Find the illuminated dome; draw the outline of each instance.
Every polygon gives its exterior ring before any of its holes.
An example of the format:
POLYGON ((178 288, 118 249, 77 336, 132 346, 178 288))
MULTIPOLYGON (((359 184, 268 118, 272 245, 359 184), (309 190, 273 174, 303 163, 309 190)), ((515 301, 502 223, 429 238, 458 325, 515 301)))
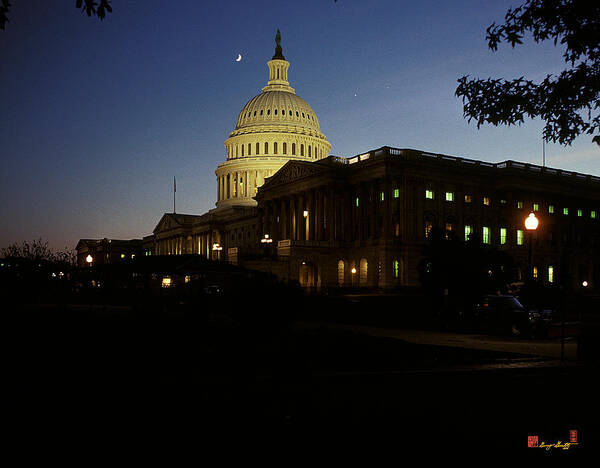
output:
POLYGON ((318 118, 310 105, 296 94, 288 81, 288 70, 290 63, 282 56, 279 30, 276 37, 277 48, 272 60, 268 61, 269 79, 261 93, 248 101, 239 114, 235 128, 225 142, 227 161, 219 165, 216 171, 218 189, 217 206, 242 205, 256 205, 254 196, 266 177, 270 177, 289 160, 303 160, 314 161, 328 156, 331 145, 320 130, 318 118))

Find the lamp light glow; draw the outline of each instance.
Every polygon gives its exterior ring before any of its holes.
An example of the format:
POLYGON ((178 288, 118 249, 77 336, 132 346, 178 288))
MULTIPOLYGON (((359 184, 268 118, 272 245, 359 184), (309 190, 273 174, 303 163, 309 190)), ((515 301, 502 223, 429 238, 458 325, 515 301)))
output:
POLYGON ((89 264, 91 264, 93 260, 93 258, 89 253, 85 260, 89 264))
POLYGON ((525 220, 525 226, 527 230, 532 231, 536 230, 540 221, 538 219, 532 211, 527 218, 525 220))

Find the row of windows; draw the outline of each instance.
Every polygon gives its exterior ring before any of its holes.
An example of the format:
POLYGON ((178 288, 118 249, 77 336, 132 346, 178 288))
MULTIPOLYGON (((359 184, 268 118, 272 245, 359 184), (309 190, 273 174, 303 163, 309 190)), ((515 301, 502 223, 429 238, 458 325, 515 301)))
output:
MULTIPOLYGON (((483 226, 481 233, 481 240, 483 244, 491 244, 492 232, 490 226, 483 226)), ((519 246, 524 245, 525 233, 523 229, 516 229, 514 235, 515 243, 519 246)), ((509 238, 508 235, 508 228, 502 227, 499 230, 499 244, 503 245, 507 244, 509 238)), ((454 223, 447 222, 445 225, 445 236, 448 240, 456 231, 454 223)), ((474 233, 474 226, 470 225, 464 225, 464 239, 465 241, 469 240, 474 233)), ((425 221, 425 237, 430 239, 433 228, 433 222, 428 220, 429 221, 425 221)))
MULTIPOLYGON (((445 192, 445 200, 448 202, 455 202, 455 192, 445 192)), ((425 198, 430 200, 434 199, 434 191, 426 188, 425 193, 425 198)), ((472 195, 468 194, 464 194, 464 203, 472 203, 473 199, 472 195)), ((482 197, 482 201, 483 205, 490 206, 491 204, 491 197, 482 197)), ((540 203, 532 203, 532 211, 536 212, 540 211, 540 203)), ((592 220, 597 218, 597 210, 590 210, 589 216, 592 220)), ((524 205, 523 201, 516 201, 516 209, 523 209, 524 205)), ((556 210, 554 205, 548 205, 548 213, 554 214, 556 210)), ((562 215, 569 216, 569 207, 562 207, 562 215)), ((576 213, 578 217, 583 217, 584 213, 584 209, 577 209, 576 213)), ((500 204, 505 204, 508 202, 504 199, 500 199, 500 204)))
MULTIPOLYGON (((322 157, 322 153, 317 146, 306 145, 307 156, 313 158, 322 157)), ((240 145, 241 151, 241 156, 252 156, 252 143, 248 143, 247 145, 240 145)), ((282 155, 288 155, 288 146, 286 142, 283 142, 281 147, 282 155)), ((279 154, 279 146, 277 142, 274 142, 272 148, 275 155, 279 154)), ((269 142, 264 142, 264 152, 261 154, 268 155, 269 153, 269 142)), ((299 144, 300 156, 305 156, 305 144, 299 144)), ((255 145, 255 155, 260 155, 261 144, 257 142, 255 145)), ((296 143, 291 143, 291 155, 296 155, 296 143)), ((235 149, 235 157, 238 157, 238 147, 236 144, 235 149)), ((231 151, 233 154, 233 147, 231 151)))
MULTIPOLYGON (((295 111, 296 117, 300 117, 300 113, 303 118, 314 121, 314 117, 310 114, 302 112, 295 111)), ((257 111, 252 112, 254 113, 249 112, 246 114, 246 118, 249 118, 251 115, 255 117, 257 116, 257 111)), ((280 116, 283 117, 286 115, 286 110, 281 108, 280 116)), ((275 108, 273 111, 274 115, 278 115, 278 109, 275 108)), ((271 115, 271 109, 267 109, 266 115, 271 115)), ((264 110, 260 110, 259 116, 262 116, 264 114, 264 110)), ((289 109, 289 116, 293 116, 293 111, 289 109)))

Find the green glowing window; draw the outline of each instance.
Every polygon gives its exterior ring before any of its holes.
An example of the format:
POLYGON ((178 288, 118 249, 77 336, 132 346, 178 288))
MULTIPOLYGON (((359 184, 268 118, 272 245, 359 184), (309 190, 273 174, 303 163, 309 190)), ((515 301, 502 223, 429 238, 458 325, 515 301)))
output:
POLYGON ((384 201, 385 200, 385 196, 384 192, 380 192, 380 201, 384 201))
POLYGON ((355 206, 358 207, 359 207, 359 197, 356 197, 355 202, 355 206))
POLYGON ((507 229, 505 228, 500 228, 500 244, 502 245, 506 244, 507 233, 507 229))
POLYGON ((428 199, 432 199, 434 198, 434 194, 433 190, 426 190, 425 193, 425 198, 428 199))
POLYGON ((551 283, 555 282, 554 281, 554 268, 553 266, 549 266, 548 269, 548 281, 551 283))
POLYGON ((399 198, 399 189, 397 188, 395 188, 393 192, 393 197, 395 198, 399 198))
POLYGON ((577 211, 577 215, 578 217, 582 217, 583 215, 583 211, 582 209, 578 209, 577 211))
POLYGON ((522 209, 523 207, 523 203, 522 201, 518 201, 517 203, 517 207, 518 209, 522 209))
POLYGON ((482 239, 484 244, 490 244, 490 228, 486 226, 484 226, 483 229, 483 234, 482 239))
POLYGON ((523 245, 524 241, 524 234, 523 230, 517 230, 516 233, 516 237, 517 245, 523 245))
POLYGON ((399 262, 398 260, 394 260, 393 263, 393 272, 394 278, 398 278, 399 276, 399 262))
POLYGON ((469 240, 470 237, 472 233, 472 226, 468 225, 465 225, 464 230, 464 235, 465 241, 469 240))
POLYGON ((549 205, 548 208, 548 212, 551 214, 553 214, 555 211, 554 205, 549 205))
POLYGON ((563 210, 563 215, 568 215, 569 213, 569 209, 568 207, 564 207, 563 210))
POLYGON ((446 195, 446 201, 451 202, 455 201, 454 200, 454 193, 452 192, 446 192, 445 197, 446 195))
POLYGON ((592 210, 590 213, 590 217, 593 219, 597 218, 596 217, 596 211, 592 210))
POLYGON ((539 205, 538 203, 534 203, 533 206, 533 211, 535 212, 539 211, 539 205))

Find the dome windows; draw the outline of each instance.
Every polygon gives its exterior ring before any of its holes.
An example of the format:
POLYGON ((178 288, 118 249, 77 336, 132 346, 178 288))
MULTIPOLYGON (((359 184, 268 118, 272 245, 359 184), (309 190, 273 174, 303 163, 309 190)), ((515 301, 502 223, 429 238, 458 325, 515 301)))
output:
POLYGON ((270 115, 270 109, 267 109, 267 115, 270 115))
POLYGON ((265 155, 268 154, 268 142, 265 142, 264 145, 264 151, 265 155))
POLYGON ((277 109, 274 109, 274 115, 277 115, 278 111, 277 109))
POLYGON ((260 145, 257 141, 256 146, 256 155, 259 155, 260 145))
POLYGON ((253 116, 256 116, 257 112, 258 111, 254 111, 253 116))
POLYGON ((260 113, 261 117, 263 115, 263 111, 261 108, 260 113))
POLYGON ((296 153, 296 144, 294 143, 292 143, 292 148, 291 146, 292 154, 293 155, 297 154, 296 153))
POLYGON ((283 144, 283 153, 284 155, 287 154, 287 144, 285 141, 283 144))
POLYGON ((278 153, 278 146, 277 142, 274 142, 273 147, 273 153, 276 154, 278 153))
POLYGON ((300 112, 296 111, 296 117, 299 117, 299 113, 300 112))
POLYGON ((289 110, 289 115, 292 116, 292 110, 289 110))

